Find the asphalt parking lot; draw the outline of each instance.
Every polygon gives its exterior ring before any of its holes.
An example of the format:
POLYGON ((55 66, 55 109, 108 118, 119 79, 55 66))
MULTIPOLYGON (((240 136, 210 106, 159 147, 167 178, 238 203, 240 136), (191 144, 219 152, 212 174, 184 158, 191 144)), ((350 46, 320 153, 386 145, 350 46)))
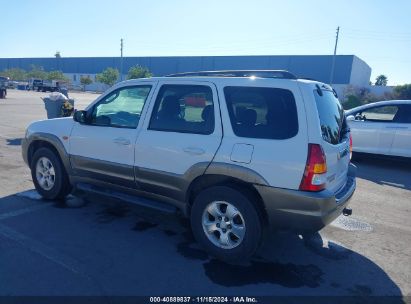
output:
MULTIPOLYGON (((17 295, 233 295, 261 296, 266 295, 278 295, 371 296, 397 296, 394 301, 402 302, 401 296, 411 296, 411 163, 381 159, 362 159, 355 163, 358 167, 358 188, 351 202, 353 213, 352 217, 342 217, 309 239, 287 233, 272 234, 255 259, 247 265, 227 265, 211 258, 193 240, 187 221, 176 216, 164 214, 137 206, 99 199, 88 202, 79 208, 77 199, 71 198, 68 207, 55 202, 42 201, 33 189, 30 172, 21 158, 20 143, 26 126, 32 121, 47 118, 40 98, 44 93, 9 90, 7 99, 0 102, 0 296, 17 295)), ((89 93, 77 93, 70 96, 76 99, 76 108, 82 109, 99 95, 89 93)))

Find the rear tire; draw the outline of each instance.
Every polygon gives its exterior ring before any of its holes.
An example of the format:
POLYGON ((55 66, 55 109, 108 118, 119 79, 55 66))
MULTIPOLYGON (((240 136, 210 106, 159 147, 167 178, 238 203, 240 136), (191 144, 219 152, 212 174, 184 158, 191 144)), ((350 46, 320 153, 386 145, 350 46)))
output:
POLYGON ((65 198, 70 193, 72 188, 69 181, 66 171, 59 157, 51 150, 47 148, 40 148, 34 153, 31 164, 31 172, 33 181, 36 189, 43 198, 51 200, 65 198))
POLYGON ((194 236, 199 243, 201 243, 210 254, 226 262, 234 264, 243 262, 249 259, 257 250, 261 242, 262 236, 262 221, 255 206, 251 200, 250 197, 239 191, 227 186, 215 186, 201 191, 194 200, 191 213, 191 224, 194 236))

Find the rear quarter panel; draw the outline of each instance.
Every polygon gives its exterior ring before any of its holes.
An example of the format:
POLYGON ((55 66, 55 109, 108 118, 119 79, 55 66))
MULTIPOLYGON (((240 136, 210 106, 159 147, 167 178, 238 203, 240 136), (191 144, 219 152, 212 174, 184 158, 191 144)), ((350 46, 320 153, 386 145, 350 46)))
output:
POLYGON ((217 84, 220 101, 222 122, 223 120, 224 134, 222 144, 215 157, 214 162, 223 163, 227 163, 249 169, 257 173, 265 180, 268 185, 281 188, 294 189, 298 189, 300 184, 305 167, 308 147, 307 142, 307 123, 303 97, 296 81, 271 79, 239 79, 234 83, 222 82, 217 84), (239 137, 234 134, 231 124, 223 89, 227 86, 247 86, 277 88, 290 90, 294 96, 296 104, 299 126, 297 135, 292 138, 283 140, 269 139, 262 139, 239 137), (244 157, 245 161, 233 161, 232 154, 238 147, 238 145, 247 145, 247 151, 251 151, 249 158, 244 157))

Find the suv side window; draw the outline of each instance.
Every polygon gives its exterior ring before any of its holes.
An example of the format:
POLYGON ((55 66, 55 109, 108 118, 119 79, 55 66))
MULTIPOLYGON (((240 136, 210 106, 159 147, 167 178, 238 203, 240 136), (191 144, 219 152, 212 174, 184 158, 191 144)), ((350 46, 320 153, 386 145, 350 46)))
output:
POLYGON ((143 107, 152 87, 148 85, 141 86, 125 87, 114 91, 96 104, 93 108, 91 116, 91 125, 103 126, 127 128, 136 128, 138 124, 143 107))
POLYGON ((398 106, 393 106, 389 105, 391 106, 386 106, 374 107, 366 109, 355 115, 357 121, 358 120, 362 120, 374 122, 393 122, 394 118, 396 115, 398 110, 398 106))
POLYGON ((214 130, 214 105, 212 95, 212 91, 210 87, 202 85, 163 85, 159 92, 153 109, 149 127, 150 130, 199 134, 211 134, 214 130))
POLYGON ((235 134, 240 137, 274 139, 288 139, 294 137, 298 132, 298 118, 295 100, 291 91, 285 89, 258 87, 225 87, 224 92, 230 117, 232 127, 235 134))

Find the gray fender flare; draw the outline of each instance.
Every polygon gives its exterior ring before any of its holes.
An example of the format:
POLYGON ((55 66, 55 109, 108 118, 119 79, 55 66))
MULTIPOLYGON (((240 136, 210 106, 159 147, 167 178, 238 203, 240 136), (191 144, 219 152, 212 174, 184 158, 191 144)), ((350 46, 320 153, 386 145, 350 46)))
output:
POLYGON ((221 175, 235 178, 247 183, 261 185, 268 185, 268 182, 259 174, 251 169, 241 166, 233 164, 224 163, 212 162, 206 170, 205 174, 210 174, 221 175))
POLYGON ((43 141, 48 143, 54 147, 58 153, 67 173, 70 175, 71 169, 70 161, 69 159, 69 155, 60 139, 56 135, 39 132, 31 134, 28 138, 22 140, 22 150, 23 158, 30 167, 29 160, 29 154, 31 146, 35 141, 43 141))

